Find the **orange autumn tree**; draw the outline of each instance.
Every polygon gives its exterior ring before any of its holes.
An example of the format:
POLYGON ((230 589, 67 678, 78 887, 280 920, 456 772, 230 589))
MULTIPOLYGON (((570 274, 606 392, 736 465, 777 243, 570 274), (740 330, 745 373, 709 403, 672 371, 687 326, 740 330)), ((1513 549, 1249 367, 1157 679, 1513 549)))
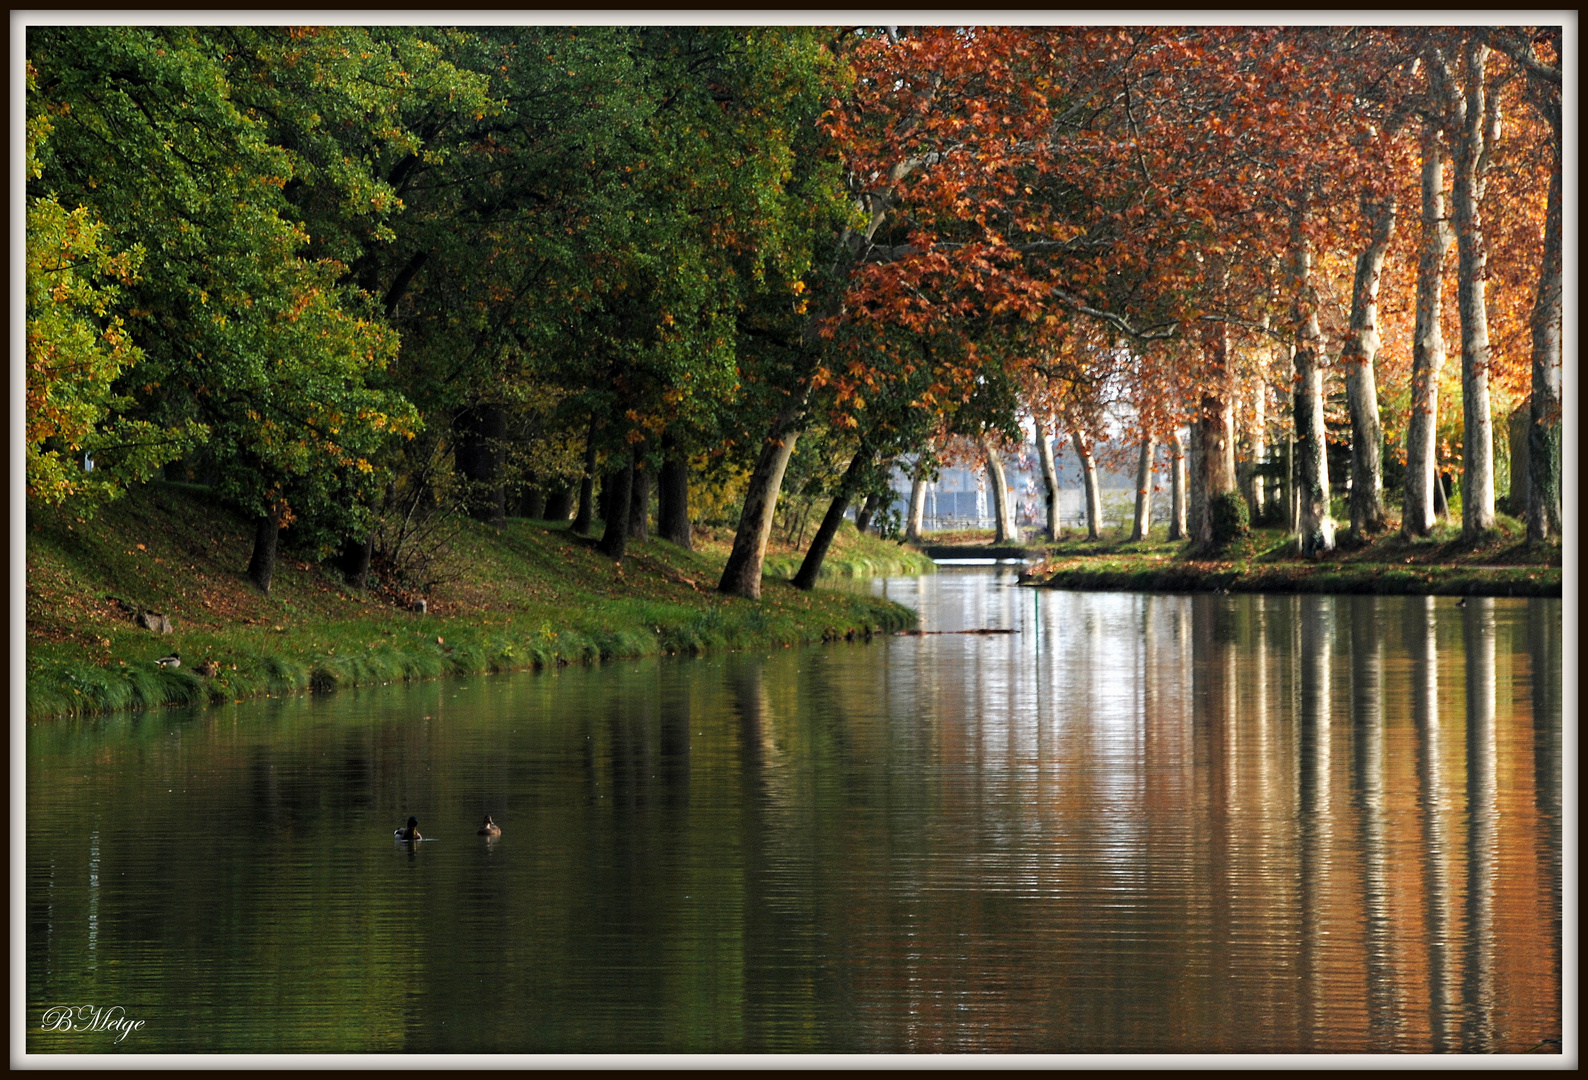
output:
MULTIPOLYGON (((844 55, 855 71, 853 91, 829 109, 822 127, 842 156, 854 219, 834 244, 830 271, 811 297, 805 359, 757 467, 722 589, 755 596, 759 581, 758 521, 768 520, 780 472, 815 394, 858 417, 886 362, 853 347, 844 326, 871 320, 910 332, 980 339, 990 331, 1030 344, 1002 350, 944 350, 992 365, 976 375, 1015 381, 1044 351, 1041 342, 1079 319, 1136 348, 1169 340, 1173 362, 1135 375, 1139 401, 1177 395, 1173 412, 1191 421, 1193 537, 1203 550, 1213 545, 1211 504, 1237 491, 1235 413, 1244 382, 1266 382, 1255 345, 1275 339, 1291 347, 1301 549, 1315 555, 1333 547, 1325 415, 1326 381, 1342 351, 1351 405, 1354 531, 1363 536, 1384 525, 1377 408, 1378 292, 1400 205, 1410 200, 1423 57, 1416 36, 1371 28, 944 28, 854 34, 844 55)), ((1114 354, 1106 349, 1072 353, 1078 378, 1096 383, 1114 354)))
MULTIPOLYGON (((831 103, 822 130, 841 151, 854 218, 831 245, 830 260, 808 303, 801 358, 752 472, 732 551, 719 588, 730 594, 758 597, 765 543, 781 480, 813 396, 818 390, 840 405, 862 400, 873 359, 843 345, 865 337, 839 333, 846 320, 879 320, 915 332, 963 323, 968 341, 991 323, 1029 323, 1079 314, 1106 321, 1128 335, 1170 334, 1172 323, 1140 323, 1140 313, 1107 295, 1108 268, 1099 251, 1120 249, 1126 204, 1100 182, 1121 150, 1117 139, 1100 136, 1095 121, 1109 97, 1110 74, 1128 59, 1131 43, 1114 31, 1067 28, 1040 30, 935 28, 908 33, 854 34, 845 51, 856 78, 849 98, 831 103)), ((999 362, 1019 362, 1008 350, 996 350, 999 362)))

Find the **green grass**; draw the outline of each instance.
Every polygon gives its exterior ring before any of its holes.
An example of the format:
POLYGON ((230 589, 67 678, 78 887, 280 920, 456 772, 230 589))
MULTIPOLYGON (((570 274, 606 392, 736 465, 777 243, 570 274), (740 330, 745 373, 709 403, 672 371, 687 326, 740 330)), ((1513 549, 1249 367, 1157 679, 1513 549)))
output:
MULTIPOLYGON (((852 522, 845 521, 841 525, 823 562, 820 577, 906 576, 933 573, 936 568, 932 560, 920 552, 901 543, 882 539, 870 533, 860 534, 852 522)), ((805 553, 797 551, 775 551, 768 554, 763 569, 765 575, 790 580, 798 573, 805 553)))
POLYGON ((1232 591, 1460 594, 1561 596, 1560 544, 1529 546, 1523 524, 1501 513, 1495 529, 1471 542, 1461 539, 1459 525, 1439 524, 1428 538, 1406 539, 1393 529, 1362 545, 1341 533, 1337 550, 1315 559, 1302 559, 1291 536, 1279 529, 1257 528, 1239 548, 1211 558, 1191 558, 1188 543, 1167 541, 1165 526, 1156 527, 1150 540, 1130 543, 1123 529, 1098 542, 1067 538, 1046 546, 1045 559, 1029 573, 1032 582, 1066 588, 1165 591, 1227 590, 1232 591))
POLYGON ((893 603, 839 591, 802 592, 771 576, 765 579, 760 602, 724 596, 714 590, 727 549, 711 542, 692 552, 660 540, 634 542, 620 567, 561 525, 512 519, 499 529, 470 521, 440 564, 444 581, 427 594, 429 613, 420 616, 400 606, 396 588, 361 594, 346 587, 331 568, 285 546, 268 599, 245 580, 252 530, 195 486, 156 483, 109 505, 90 521, 61 510, 30 511, 27 532, 27 711, 30 719, 168 704, 216 703, 260 696, 598 661, 612 658, 784 646, 884 632, 913 625, 914 613, 893 603), (114 598, 171 616, 174 633, 160 636, 133 624, 114 598), (180 651, 183 667, 162 671, 152 661, 169 651, 180 651), (206 659, 220 667, 211 678, 194 671, 206 659))

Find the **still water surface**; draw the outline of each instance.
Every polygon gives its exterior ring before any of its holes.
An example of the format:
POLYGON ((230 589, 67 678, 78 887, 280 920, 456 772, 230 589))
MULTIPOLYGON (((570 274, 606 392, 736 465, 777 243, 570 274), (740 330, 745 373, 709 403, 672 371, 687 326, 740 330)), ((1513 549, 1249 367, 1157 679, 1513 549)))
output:
POLYGON ((645 661, 29 727, 27 754, 27 1046, 32 1052, 763 1052, 1085 1052, 1558 1051, 1561 1034, 1561 602, 1548 600, 1093 594, 1020 590, 1007 570, 958 568, 874 586, 921 611, 924 630, 1009 629, 1013 634, 923 636, 704 659, 645 661), (40 1029, 48 1007, 117 1007, 142 1026, 127 1034, 40 1029), (406 846, 390 834, 413 813, 426 841, 406 846), (474 835, 486 811, 504 828, 499 840, 474 835))

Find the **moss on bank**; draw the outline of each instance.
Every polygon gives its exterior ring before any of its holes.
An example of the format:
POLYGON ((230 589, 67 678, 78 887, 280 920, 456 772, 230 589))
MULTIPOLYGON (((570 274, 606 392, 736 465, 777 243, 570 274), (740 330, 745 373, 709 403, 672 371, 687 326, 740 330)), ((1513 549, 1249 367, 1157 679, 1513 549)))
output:
POLYGON ((800 644, 884 632, 914 625, 914 612, 889 602, 844 592, 802 592, 769 577, 759 603, 715 592, 724 554, 711 546, 693 553, 661 540, 631 542, 628 558, 618 567, 561 525, 512 519, 499 529, 470 521, 456 537, 422 616, 397 605, 397 591, 359 593, 346 587, 333 569, 284 549, 268 599, 245 579, 252 528, 212 500, 202 487, 156 483, 109 505, 90 521, 56 509, 30 512, 27 531, 27 712, 30 719, 153 705, 232 701, 255 696, 484 672, 529 669, 606 659, 800 644), (165 612, 174 626, 171 635, 157 635, 132 623, 128 608, 165 612), (159 669, 154 658, 179 651, 182 667, 159 669), (214 661, 214 674, 197 672, 203 661, 214 661))

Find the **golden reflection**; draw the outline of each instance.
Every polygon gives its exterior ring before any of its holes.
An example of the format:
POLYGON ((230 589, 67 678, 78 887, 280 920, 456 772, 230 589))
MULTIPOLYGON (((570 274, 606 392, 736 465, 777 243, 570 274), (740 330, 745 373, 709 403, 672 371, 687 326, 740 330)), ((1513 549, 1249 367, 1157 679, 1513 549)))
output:
POLYGON ((1331 773, 1331 679, 1334 603, 1333 597, 1298 597, 1300 630, 1298 683, 1300 700, 1299 780, 1301 908, 1302 986, 1302 1051, 1321 1049, 1329 1045, 1331 1001, 1325 976, 1328 938, 1333 931, 1330 907, 1332 850, 1331 773))
POLYGON ((28 1000, 88 998, 109 975, 177 1018, 192 987, 172 973, 202 971, 237 1007, 228 1034, 259 1040, 253 1017, 306 1024, 308 1004, 282 1011, 281 989, 309 985, 402 1022, 380 1030, 376 1048, 455 1049, 479 986, 491 987, 494 1023, 474 1033, 496 1050, 1174 1052, 1508 1051, 1550 1047, 1560 1036, 1560 607, 1537 602, 1383 598, 1030 593, 955 572, 896 585, 928 608, 922 623, 949 630, 1019 618, 1022 634, 999 638, 947 635, 467 682, 358 697, 323 697, 238 727, 189 722, 178 741, 122 728, 29 730, 28 1000), (410 864, 387 848, 391 807, 413 803, 427 821, 468 807, 468 843, 437 842, 410 864), (175 836, 172 822, 255 824, 262 808, 291 823, 266 861, 217 832, 175 836), (500 811, 505 840, 493 850, 472 842, 476 806, 500 811), (378 820, 379 850, 347 833, 347 821, 378 820), (212 779, 150 789, 148 773, 212 779), (331 970, 341 981, 311 984, 301 973, 331 970), (447 917, 405 922, 416 908, 447 917))
POLYGON ((1427 596, 1408 605, 1406 633, 1410 659, 1411 718, 1417 734, 1417 795, 1422 839, 1424 931, 1426 950, 1430 1051, 1442 1053, 1455 1049, 1449 1023, 1451 1010, 1450 945, 1454 925, 1451 904, 1452 854, 1446 832, 1447 813, 1439 702, 1438 616, 1435 597, 1427 596))
POLYGON ((1466 670, 1467 831, 1466 948, 1463 969, 1463 1050, 1485 1052, 1494 1048, 1494 883, 1496 832, 1495 643, 1494 600, 1488 597, 1469 598, 1462 615, 1466 670))
POLYGON ((1402 1024, 1398 991, 1401 980, 1397 967, 1391 917, 1389 889, 1390 870, 1386 842, 1383 708, 1383 649, 1378 598, 1370 596, 1350 597, 1353 755, 1352 762, 1353 808, 1357 817, 1363 873, 1362 904, 1366 922, 1364 937, 1367 979, 1367 1022, 1373 1050, 1401 1050, 1402 1024))

